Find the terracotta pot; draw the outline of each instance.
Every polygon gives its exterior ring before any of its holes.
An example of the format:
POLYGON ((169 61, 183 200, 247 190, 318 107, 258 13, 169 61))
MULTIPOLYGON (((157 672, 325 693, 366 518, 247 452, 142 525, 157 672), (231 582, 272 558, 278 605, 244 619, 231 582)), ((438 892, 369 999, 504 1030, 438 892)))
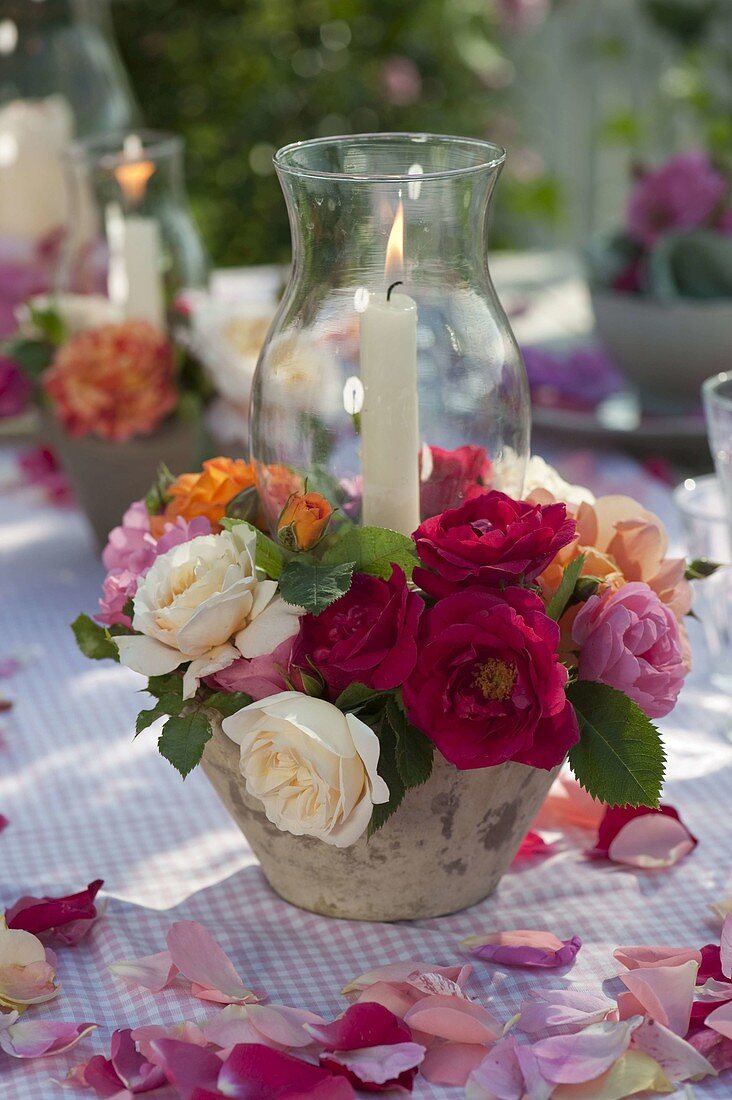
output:
POLYGON ((332 917, 372 921, 391 921, 433 917, 457 911, 479 902, 495 890, 540 807, 559 768, 552 773, 510 762, 491 768, 461 772, 436 753, 433 774, 426 784, 409 792, 398 810, 371 839, 361 838, 351 848, 339 849, 313 838, 296 836, 279 830, 265 817, 260 801, 248 795, 239 768, 239 748, 223 732, 215 719, 214 734, 203 755, 203 770, 254 851, 271 886, 284 899, 301 908, 332 917))
POLYGON ((194 420, 170 420, 152 435, 117 443, 90 436, 75 438, 68 435, 49 412, 43 412, 42 434, 56 453, 72 485, 75 495, 93 530, 98 544, 105 545, 109 531, 120 523, 123 514, 132 502, 144 497, 154 481, 160 463, 164 461, 175 474, 197 469, 201 458, 201 436, 199 423, 194 420))

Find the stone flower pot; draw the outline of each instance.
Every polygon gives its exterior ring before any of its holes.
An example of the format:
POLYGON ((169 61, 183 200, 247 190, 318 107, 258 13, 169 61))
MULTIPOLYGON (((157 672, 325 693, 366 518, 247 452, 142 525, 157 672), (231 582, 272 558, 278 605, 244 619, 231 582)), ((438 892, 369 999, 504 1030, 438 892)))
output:
POLYGON ((271 886, 285 900, 301 908, 327 916, 366 921, 392 921, 434 917, 454 912, 479 902, 494 891, 540 807, 559 768, 550 773, 512 762, 485 769, 461 772, 436 753, 432 776, 424 786, 409 791, 398 810, 369 841, 364 835, 350 848, 340 849, 309 837, 300 837, 278 830, 265 816, 261 803, 247 794, 239 768, 239 747, 224 734, 216 718, 212 719, 213 737, 206 746, 202 768, 254 851, 271 886))
POLYGON ((57 455, 70 481, 79 504, 85 513, 100 547, 105 546, 109 531, 121 522, 123 514, 132 502, 144 497, 154 481, 160 463, 164 461, 175 474, 197 469, 201 456, 201 432, 198 420, 170 419, 151 435, 122 442, 112 442, 92 436, 74 438, 64 431, 50 411, 44 410, 42 417, 42 434, 57 455))

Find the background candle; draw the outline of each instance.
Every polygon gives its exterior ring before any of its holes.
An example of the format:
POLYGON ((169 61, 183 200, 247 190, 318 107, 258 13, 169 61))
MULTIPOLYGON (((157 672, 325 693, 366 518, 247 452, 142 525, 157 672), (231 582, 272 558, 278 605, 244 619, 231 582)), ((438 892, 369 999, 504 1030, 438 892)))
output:
MULTIPOLYGON (((121 210, 107 209, 108 236, 113 253, 110 257, 110 296, 123 301, 125 314, 129 318, 146 320, 158 328, 165 329, 165 304, 160 269, 161 245, 159 227, 155 218, 137 213, 122 214, 121 210)), ((148 183, 155 171, 154 163, 142 158, 143 146, 137 135, 130 135, 124 142, 124 155, 129 160, 116 168, 115 175, 129 205, 134 208, 144 201, 148 183)))
MULTIPOLYGON (((361 415, 362 502, 364 525, 375 525, 410 534, 420 523, 419 490, 419 425, 416 340, 417 312, 416 304, 408 295, 393 291, 382 296, 369 295, 360 319, 360 371, 364 394, 361 415)), ((403 263, 403 214, 401 201, 387 247, 386 274, 401 268, 403 263)))

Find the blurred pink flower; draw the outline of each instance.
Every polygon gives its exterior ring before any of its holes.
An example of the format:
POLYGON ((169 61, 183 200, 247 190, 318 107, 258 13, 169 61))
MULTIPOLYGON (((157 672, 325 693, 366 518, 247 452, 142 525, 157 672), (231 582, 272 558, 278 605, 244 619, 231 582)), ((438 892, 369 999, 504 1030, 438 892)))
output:
POLYGON ((506 32, 521 33, 533 29, 538 26, 544 21, 550 10, 550 0, 497 0, 498 11, 502 27, 506 32))
POLYGON ((31 385, 13 360, 4 356, 0 356, 0 418, 16 416, 25 410, 31 395, 31 385))
POLYGON ((0 339, 11 334, 17 329, 16 309, 34 295, 45 292, 49 287, 61 240, 61 234, 54 233, 37 243, 10 236, 0 236, 0 339))
POLYGON ((411 59, 398 55, 387 58, 382 66, 381 77, 384 97, 392 104, 400 106, 407 106, 413 104, 419 100, 422 90, 422 78, 416 65, 411 59))
POLYGON ((722 213, 716 224, 718 231, 722 233, 732 235, 732 207, 730 207, 722 212, 722 213))
POLYGON ((572 626, 572 638, 579 647, 578 672, 580 679, 600 682, 615 688, 630 697, 652 718, 661 717, 671 712, 686 674, 679 626, 671 609, 643 582, 630 582, 614 593, 592 596, 581 608, 572 626))
POLYGON ((665 231, 692 229, 707 224, 724 198, 728 185, 723 175, 715 169, 705 152, 691 151, 678 154, 656 169, 649 170, 642 175, 631 192, 627 210, 628 227, 631 237, 649 248, 665 231))
POLYGON ((73 503, 73 494, 70 485, 53 452, 47 447, 39 446, 29 448, 18 455, 17 461, 27 484, 41 488, 48 500, 57 505, 66 506, 73 503))

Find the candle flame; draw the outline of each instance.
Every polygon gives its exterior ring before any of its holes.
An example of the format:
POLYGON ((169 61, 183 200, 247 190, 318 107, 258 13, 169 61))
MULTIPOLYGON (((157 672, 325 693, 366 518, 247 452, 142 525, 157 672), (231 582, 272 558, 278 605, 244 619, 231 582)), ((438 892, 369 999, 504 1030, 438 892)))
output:
POLYGON ((136 135, 130 135, 124 140, 123 153, 127 162, 120 165, 114 170, 115 176, 125 196, 130 202, 137 204, 144 198, 148 182, 155 171, 155 166, 151 161, 139 159, 142 155, 143 147, 140 138, 136 135))
POLYGON ((404 217, 403 204, 400 199, 393 224, 387 243, 385 266, 385 274, 389 276, 403 272, 404 250, 404 217))

